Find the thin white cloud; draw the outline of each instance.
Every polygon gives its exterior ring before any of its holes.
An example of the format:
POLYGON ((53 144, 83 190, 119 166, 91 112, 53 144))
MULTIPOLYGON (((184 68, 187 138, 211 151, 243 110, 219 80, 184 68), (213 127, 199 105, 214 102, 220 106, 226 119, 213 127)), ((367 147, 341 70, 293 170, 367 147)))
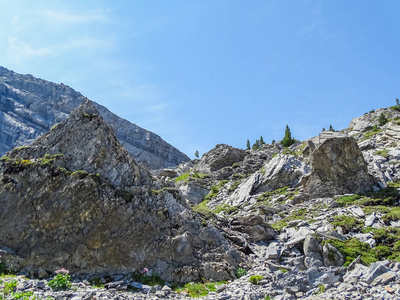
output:
POLYGON ((9 57, 13 58, 16 62, 20 63, 25 60, 43 56, 58 55, 56 56, 62 55, 67 52, 76 51, 91 53, 101 50, 101 51, 107 48, 111 48, 113 44, 111 40, 91 38, 83 38, 73 39, 64 42, 60 44, 56 44, 50 45, 46 47, 35 47, 30 45, 17 37, 13 36, 8 37, 9 48, 9 52, 8 50, 9 57))
POLYGON ((45 55, 49 54, 52 51, 48 48, 42 47, 36 49, 32 47, 26 43, 22 41, 18 40, 18 38, 13 36, 9 36, 8 40, 9 46, 9 52, 11 55, 15 60, 15 61, 20 62, 23 60, 45 55))
POLYGON ((94 11, 82 14, 75 14, 59 11, 46 9, 42 11, 43 16, 49 20, 50 22, 57 23, 79 24, 86 23, 84 24, 100 23, 104 23, 109 21, 108 17, 104 14, 100 12, 94 11))

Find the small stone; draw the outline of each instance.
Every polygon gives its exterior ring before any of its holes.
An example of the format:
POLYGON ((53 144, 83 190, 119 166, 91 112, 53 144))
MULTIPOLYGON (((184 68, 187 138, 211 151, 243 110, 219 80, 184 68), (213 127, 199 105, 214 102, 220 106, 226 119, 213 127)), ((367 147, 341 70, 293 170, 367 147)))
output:
POLYGON ((229 294, 220 294, 218 297, 219 300, 226 300, 231 298, 231 295, 229 294))
POLYGON ((217 293, 221 293, 223 291, 227 288, 227 285, 225 284, 221 284, 223 285, 220 285, 216 287, 216 291, 217 293))
POLYGON ((83 280, 83 282, 86 286, 90 286, 90 282, 86 280, 83 280))
POLYGON ((165 285, 164 287, 160 290, 166 294, 170 294, 172 291, 172 289, 168 286, 165 285))
POLYGON ((38 270, 37 277, 40 279, 44 279, 49 277, 49 273, 43 268, 39 268, 38 270))
POLYGON ((304 293, 302 292, 298 292, 295 294, 296 298, 302 298, 304 295, 304 293))
POLYGON ((396 274, 394 272, 390 271, 379 276, 373 281, 372 285, 384 285, 388 283, 393 280, 396 276, 396 274))
POLYGON ((157 297, 162 298, 166 296, 166 293, 162 291, 157 291, 154 295, 157 297))
POLYGON ((388 268, 383 265, 384 262, 375 262, 377 263, 372 263, 370 267, 368 272, 363 278, 366 282, 371 284, 377 277, 387 272, 388 272, 388 268))
POLYGON ((125 283, 124 282, 123 280, 119 280, 121 281, 111 282, 104 285, 104 286, 109 289, 118 287, 119 286, 125 283))
POLYGON ((38 281, 36 284, 36 288, 41 289, 45 289, 46 287, 46 285, 44 281, 38 281))
POLYGON ((395 291, 396 290, 388 286, 385 286, 385 289, 388 293, 393 294, 395 291))

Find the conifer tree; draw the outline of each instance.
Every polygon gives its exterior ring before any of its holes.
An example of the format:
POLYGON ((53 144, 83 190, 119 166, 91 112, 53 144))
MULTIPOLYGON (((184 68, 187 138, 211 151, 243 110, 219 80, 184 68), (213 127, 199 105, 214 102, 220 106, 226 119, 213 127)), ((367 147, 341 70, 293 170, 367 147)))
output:
POLYGON ((380 115, 378 120, 379 124, 379 126, 381 126, 385 125, 389 121, 383 113, 380 114, 382 115, 380 115))
POLYGON ((273 139, 271 143, 273 145, 275 145, 276 141, 273 139))
POLYGON ((322 132, 326 131, 326 130, 323 126, 322 132))
POLYGON ((330 123, 329 131, 335 131, 330 123))
POLYGON ((252 149, 255 150, 259 149, 260 147, 260 140, 257 139, 255 143, 253 144, 252 149))
POLYGON ((288 125, 286 125, 285 134, 285 135, 281 142, 284 147, 288 147, 295 143, 295 138, 294 140, 291 136, 291 133, 290 129, 288 125))
POLYGON ((199 157, 199 152, 197 149, 195 153, 195 158, 198 159, 199 157))
POLYGON ((250 144, 249 138, 248 140, 247 138, 246 149, 246 150, 250 150, 251 149, 250 144))
POLYGON ((262 136, 260 136, 260 146, 264 145, 265 143, 262 136))

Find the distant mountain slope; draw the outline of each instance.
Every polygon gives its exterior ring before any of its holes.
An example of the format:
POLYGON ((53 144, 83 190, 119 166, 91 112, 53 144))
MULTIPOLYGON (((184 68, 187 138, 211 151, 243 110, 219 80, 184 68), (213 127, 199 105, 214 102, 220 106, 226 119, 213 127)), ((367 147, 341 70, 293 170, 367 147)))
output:
MULTIPOLYGON (((86 99, 83 95, 66 85, 53 83, 48 81, 36 78, 31 75, 21 75, 0 66, 0 156, 15 147, 28 144, 45 132, 49 131, 51 127, 65 119, 73 109, 79 105, 86 99)), ((106 108, 97 103, 93 102, 95 106, 106 121, 113 127, 120 142, 138 161, 146 164, 148 168, 155 169, 177 165, 184 161, 189 161, 188 157, 177 149, 166 142, 159 136, 115 115, 106 108)))

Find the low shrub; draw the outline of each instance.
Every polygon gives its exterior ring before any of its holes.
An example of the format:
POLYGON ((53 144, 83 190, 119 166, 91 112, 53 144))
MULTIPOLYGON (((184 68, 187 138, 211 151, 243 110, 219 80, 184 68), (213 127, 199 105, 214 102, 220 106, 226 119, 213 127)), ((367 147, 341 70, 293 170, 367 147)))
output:
POLYGON ((59 269, 61 270, 54 271, 57 273, 55 277, 51 280, 48 283, 48 285, 51 289, 56 290, 67 290, 71 288, 71 279, 69 273, 69 271, 64 269, 59 269))
POLYGON ((244 276, 248 273, 247 272, 244 268, 240 267, 238 267, 236 271, 236 275, 238 279, 239 278, 244 276))
POLYGON ((252 275, 251 277, 250 275, 249 282, 256 285, 257 284, 263 279, 265 278, 261 275, 252 275))

